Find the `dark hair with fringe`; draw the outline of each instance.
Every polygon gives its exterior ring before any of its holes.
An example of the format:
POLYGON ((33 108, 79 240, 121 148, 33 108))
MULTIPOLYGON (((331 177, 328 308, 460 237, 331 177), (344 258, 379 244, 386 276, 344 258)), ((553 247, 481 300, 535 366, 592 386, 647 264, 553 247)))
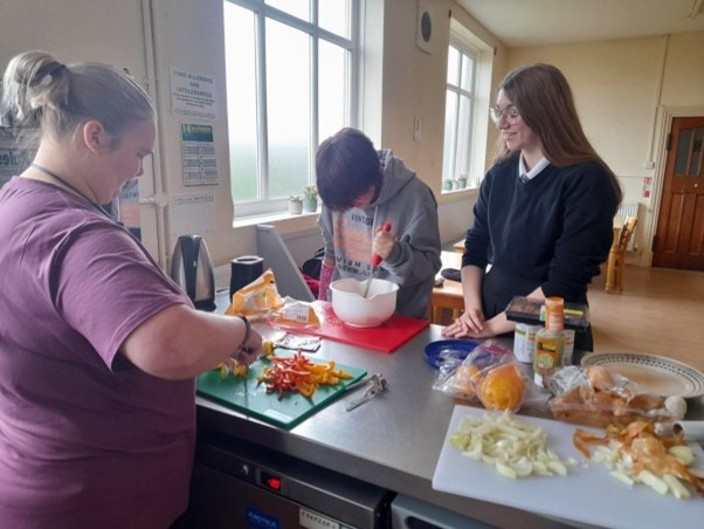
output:
POLYGON ((378 154, 371 140, 359 130, 351 128, 343 128, 334 135, 323 141, 318 148, 316 155, 316 183, 319 194, 324 204, 331 209, 341 211, 349 209, 353 206, 355 199, 368 192, 371 187, 375 187, 377 194, 381 186, 382 174, 378 154))

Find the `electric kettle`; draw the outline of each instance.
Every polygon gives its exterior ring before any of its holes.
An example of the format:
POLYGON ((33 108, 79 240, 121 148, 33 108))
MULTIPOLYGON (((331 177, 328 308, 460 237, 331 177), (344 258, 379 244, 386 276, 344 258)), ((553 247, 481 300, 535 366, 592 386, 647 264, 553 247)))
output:
POLYGON ((171 278, 180 286, 193 302, 196 308, 205 311, 215 311, 215 292, 214 275, 212 261, 204 239, 198 235, 183 235, 178 238, 171 260, 171 278))

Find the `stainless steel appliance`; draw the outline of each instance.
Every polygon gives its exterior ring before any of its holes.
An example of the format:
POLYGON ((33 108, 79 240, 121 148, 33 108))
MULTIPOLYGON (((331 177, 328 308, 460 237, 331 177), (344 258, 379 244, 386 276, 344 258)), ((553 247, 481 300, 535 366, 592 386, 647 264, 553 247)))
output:
POLYGON ((494 527, 475 520, 470 519, 410 497, 398 494, 393 500, 391 506, 391 529, 490 529, 494 527))
POLYGON ((321 528, 356 529, 390 529, 390 504, 393 494, 383 489, 358 480, 308 463, 256 445, 229 438, 205 438, 200 437, 198 442, 189 509, 184 527, 203 529, 247 528, 256 529, 316 529, 321 528))
POLYGON ((205 240, 200 235, 183 235, 178 238, 171 260, 171 268, 170 275, 173 280, 177 282, 193 302, 197 309, 208 311, 212 311, 216 309, 215 298, 215 287, 213 265, 205 240))

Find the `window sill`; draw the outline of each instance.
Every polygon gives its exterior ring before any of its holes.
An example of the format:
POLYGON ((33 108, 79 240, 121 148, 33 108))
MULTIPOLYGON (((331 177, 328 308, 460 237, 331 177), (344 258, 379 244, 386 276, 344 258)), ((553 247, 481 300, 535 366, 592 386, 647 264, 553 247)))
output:
POLYGON ((449 190, 441 191, 441 197, 451 199, 459 199, 475 196, 479 194, 479 187, 475 188, 468 188, 453 190, 449 190))
POLYGON ((255 226, 259 224, 270 224, 278 226, 282 225, 287 227, 294 228, 298 226, 304 226, 316 224, 319 211, 314 212, 304 212, 300 214, 291 214, 287 212, 282 212, 262 214, 236 218, 233 222, 233 228, 241 228, 255 226))

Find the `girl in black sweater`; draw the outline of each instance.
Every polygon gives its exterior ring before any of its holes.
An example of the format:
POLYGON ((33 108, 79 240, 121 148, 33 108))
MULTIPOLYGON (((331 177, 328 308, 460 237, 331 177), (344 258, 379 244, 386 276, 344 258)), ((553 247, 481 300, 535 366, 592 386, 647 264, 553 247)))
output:
MULTIPOLYGON (((500 85, 495 106, 491 110, 492 118, 501 132, 499 149, 493 165, 484 178, 474 210, 474 223, 467 233, 461 271, 465 306, 465 312, 442 332, 445 336, 485 338, 512 332, 515 325, 506 319, 505 309, 512 297, 518 295, 541 299, 557 295, 569 302, 587 303, 587 286, 595 275, 599 274, 599 265, 607 258, 613 235, 613 218, 623 195, 616 176, 593 149, 582 130, 568 82, 556 67, 544 63, 513 69, 500 85)), ((575 336, 575 349, 586 351, 593 349, 591 328, 575 336)))

